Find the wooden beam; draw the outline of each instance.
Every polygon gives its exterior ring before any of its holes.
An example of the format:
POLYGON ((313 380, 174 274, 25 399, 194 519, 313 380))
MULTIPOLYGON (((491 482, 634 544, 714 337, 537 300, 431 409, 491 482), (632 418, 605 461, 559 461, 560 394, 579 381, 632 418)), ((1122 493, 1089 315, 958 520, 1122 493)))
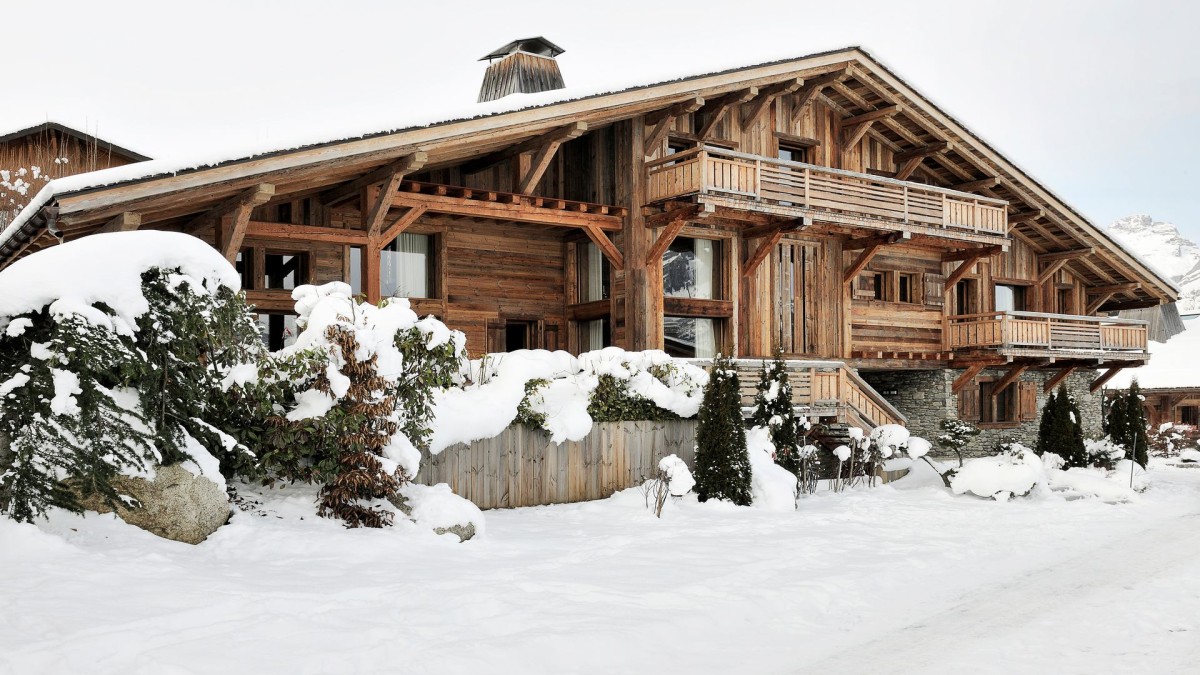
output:
POLYGON ((581 135, 587 131, 588 127, 587 123, 579 121, 555 128, 540 135, 521 142, 504 149, 464 163, 461 168, 462 174, 470 174, 477 173, 507 159, 526 153, 536 152, 551 143, 561 143, 581 135))
POLYGON ((427 206, 430 212, 469 216, 489 219, 536 223, 545 225, 574 228, 596 227, 601 230, 618 231, 622 229, 622 218, 618 216, 537 207, 527 203, 515 204, 400 191, 393 199, 393 205, 399 207, 427 206))
POLYGON ((956 378, 952 384, 952 393, 956 394, 975 378, 978 374, 991 365, 997 365, 996 363, 988 362, 980 362, 972 364, 961 374, 956 378))
POLYGON ((951 189, 963 192, 973 192, 998 187, 1001 182, 997 175, 982 179, 953 185, 951 189))
POLYGON ((131 231, 137 230, 141 226, 142 220, 140 213, 134 212, 122 212, 108 221, 108 222, 96 232, 101 233, 131 231))
POLYGON ((884 244, 882 242, 866 246, 847 270, 845 270, 843 277, 843 284, 848 283, 854 279, 866 266, 884 244))
POLYGON ((663 227, 680 218, 687 220, 705 218, 715 213, 715 206, 711 204, 690 204, 645 217, 645 227, 652 229, 663 227))
POLYGON ((843 127, 853 127, 885 118, 890 117, 904 110, 900 105, 893 104, 840 120, 843 127))
POLYGON ((804 83, 804 78, 792 78, 792 79, 761 89, 759 96, 749 103, 748 109, 742 114, 742 129, 747 129, 753 126, 768 109, 771 103, 780 96, 793 93, 801 88, 804 83))
POLYGON ((245 236, 262 239, 271 239, 287 241, 320 242, 350 245, 366 245, 369 241, 366 233, 361 230, 254 221, 250 221, 246 226, 245 236))
POLYGON ((687 224, 689 220, 683 215, 667 223, 663 231, 657 238, 647 254, 646 263, 647 266, 653 266, 658 262, 674 240, 687 224))
POLYGON ((1039 262, 1049 262, 1061 260, 1067 261, 1078 258, 1094 254, 1096 250, 1092 247, 1083 248, 1063 251, 1045 253, 1037 255, 1039 262))
POLYGON ((748 278, 755 272, 757 268, 770 254, 775 247, 779 242, 783 234, 783 230, 777 230, 760 243, 754 254, 743 267, 741 277, 748 278))
POLYGON ((856 239, 845 240, 842 245, 843 250, 856 250, 868 248, 872 246, 887 245, 896 243, 901 240, 910 238, 912 234, 905 232, 891 232, 891 233, 856 239))
POLYGON ((1060 383, 1068 377, 1072 372, 1076 370, 1078 366, 1067 366, 1060 369, 1056 374, 1046 381, 1043 387, 1043 394, 1049 394, 1060 383))
POLYGON ((900 152, 895 154, 894 161, 898 164, 916 158, 923 158, 951 151, 955 148, 950 141, 940 141, 900 152))
POLYGON ((809 227, 812 225, 812 217, 805 217, 779 222, 774 222, 747 228, 741 231, 741 236, 746 239, 756 238, 770 235, 777 230, 788 232, 809 227))
POLYGON ((1093 381, 1090 387, 1090 392, 1095 393, 1117 374, 1126 367, 1123 365, 1118 365, 1110 368, 1108 370, 1093 381))
POLYGON ((392 222, 374 242, 381 248, 386 246, 418 220, 423 214, 427 212, 428 207, 422 205, 411 208, 392 222))
POLYGON ((1141 289, 1141 283, 1122 283, 1103 286, 1090 287, 1086 289, 1087 294, 1092 295, 1097 295, 1109 293, 1122 293, 1141 289))
POLYGON ((1096 311, 1116 294, 1116 290, 1099 295, 1088 303, 1085 309, 1085 315, 1093 315, 1096 311))
POLYGON ((991 393, 993 397, 1018 380, 1021 375, 1029 369, 1031 364, 1027 363, 1013 364, 1003 377, 994 383, 991 393))
POLYGON ((368 234, 369 238, 374 239, 378 237, 385 218, 392 205, 392 199, 408 171, 398 169, 391 174, 380 189, 364 220, 363 228, 368 234))
POLYGON ((416 151, 399 158, 364 175, 320 193, 316 200, 327 206, 333 205, 350 198, 360 196, 363 189, 389 180, 392 175, 398 172, 409 174, 420 170, 428 160, 427 152, 416 151))
POLYGON ((1026 209, 1008 213, 1008 219, 1010 224, 1033 221, 1045 217, 1045 211, 1041 209, 1031 210, 1026 209))
POLYGON ((950 262, 974 258, 981 253, 985 257, 995 255, 1003 252, 1003 247, 1000 245, 993 245, 984 247, 969 249, 965 249, 944 254, 941 258, 942 262, 950 262))
MULTIPOLYGON (((692 113, 701 108, 705 102, 704 97, 696 96, 688 100, 675 104, 666 110, 663 115, 653 122, 654 126, 647 136, 644 144, 649 156, 653 155, 667 134, 673 120, 681 115, 692 113)), ((646 120, 651 121, 649 115, 646 120)))
POLYGON ((223 217, 231 214, 243 206, 257 206, 267 202, 274 196, 275 190, 274 184, 262 183, 242 191, 235 195, 217 204, 192 220, 184 227, 184 231, 193 231, 214 221, 218 221, 223 217))
POLYGON ((1070 260, 1066 259, 1059 259, 1053 261, 1045 268, 1040 271, 1036 281, 1039 285, 1044 283, 1060 270, 1070 260))
POLYGON ((962 263, 945 279, 944 286, 944 290, 950 290, 964 277, 979 260, 992 254, 989 247, 986 248, 972 249, 973 256, 964 258, 962 263))
POLYGON ((604 231, 595 225, 588 225, 583 228, 588 237, 599 247, 601 251, 609 261, 613 269, 619 271, 624 269, 624 264, 623 257, 620 251, 610 239, 604 231))
POLYGON ((791 119, 793 125, 797 122, 807 108, 825 88, 850 76, 845 68, 806 80, 804 87, 799 92, 792 110, 791 119))
POLYGON ((849 127, 843 127, 843 141, 842 148, 843 152, 847 152, 860 142, 867 132, 875 120, 868 120, 849 127))
POLYGON ((705 108, 704 117, 705 121, 703 126, 696 134, 701 143, 707 140, 711 135, 719 121, 730 108, 746 102, 757 96, 759 92, 758 87, 751 87, 724 95, 705 108), (711 110, 707 109, 711 106, 711 110))

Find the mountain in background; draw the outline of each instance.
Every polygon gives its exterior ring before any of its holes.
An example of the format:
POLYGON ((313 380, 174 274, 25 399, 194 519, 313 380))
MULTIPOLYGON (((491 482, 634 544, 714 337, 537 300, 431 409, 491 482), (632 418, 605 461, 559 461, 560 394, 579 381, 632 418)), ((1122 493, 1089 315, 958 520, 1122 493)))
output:
POLYGON ((1136 214, 1118 220, 1109 225, 1107 232, 1134 253, 1181 288, 1178 306, 1181 313, 1191 313, 1200 312, 1200 246, 1180 233, 1176 225, 1166 222, 1156 222, 1150 215, 1136 214))

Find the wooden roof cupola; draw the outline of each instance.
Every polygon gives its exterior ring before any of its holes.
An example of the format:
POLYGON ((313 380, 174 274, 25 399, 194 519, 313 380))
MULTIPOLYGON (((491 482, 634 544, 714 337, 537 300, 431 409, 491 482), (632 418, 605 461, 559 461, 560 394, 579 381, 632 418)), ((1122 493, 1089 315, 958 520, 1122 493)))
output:
POLYGON ((565 84, 556 59, 564 50, 541 36, 513 41, 481 58, 490 62, 480 90, 478 103, 499 99, 514 93, 535 93, 565 88, 565 84))

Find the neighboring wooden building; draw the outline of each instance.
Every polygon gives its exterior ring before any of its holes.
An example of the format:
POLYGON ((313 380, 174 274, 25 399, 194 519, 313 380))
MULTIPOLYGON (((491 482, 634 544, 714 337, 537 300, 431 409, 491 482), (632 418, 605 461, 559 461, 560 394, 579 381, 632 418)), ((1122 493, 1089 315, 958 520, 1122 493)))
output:
POLYGON ((4 225, 24 207, 49 180, 66 176, 144 161, 149 158, 91 135, 54 122, 46 122, 35 126, 0 135, 0 228, 4 225))
MULTIPOLYGON (((810 382, 841 383, 797 388, 797 403, 870 424, 903 419, 929 435, 940 417, 958 415, 996 429, 1030 428, 1045 391, 1073 377, 1093 392, 1120 368, 1141 365, 1147 358, 1145 324, 1106 316, 1109 311, 1172 303, 1177 291, 1068 205, 862 50, 852 48, 480 116, 467 110, 461 119, 224 162, 197 170, 155 161, 127 180, 57 194, 23 213, 21 227, 0 244, 3 263, 57 243, 49 230, 60 229, 67 240, 106 230, 145 227, 189 232, 213 244, 241 269, 248 298, 260 309, 270 342, 281 345, 290 329, 291 287, 344 279, 373 301, 396 294, 466 333, 472 354, 538 348, 582 351, 612 345, 704 358, 720 351, 746 358, 769 357, 775 350, 847 375, 821 381, 822 368, 812 367, 810 382), (914 386, 930 396, 906 399, 914 386)), ((537 40, 514 41, 509 52, 489 54, 495 73, 517 67, 523 44, 543 44, 535 58, 552 60, 561 49, 537 40)))
POLYGON ((1200 427, 1200 386, 1192 387, 1148 388, 1139 390, 1144 398, 1143 404, 1148 424, 1153 428, 1165 423, 1200 427))

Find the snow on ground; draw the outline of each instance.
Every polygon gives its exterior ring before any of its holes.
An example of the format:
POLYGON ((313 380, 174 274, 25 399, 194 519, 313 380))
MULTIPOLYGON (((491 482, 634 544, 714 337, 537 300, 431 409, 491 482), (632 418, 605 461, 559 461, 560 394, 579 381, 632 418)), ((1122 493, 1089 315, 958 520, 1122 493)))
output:
POLYGON ((800 511, 778 512, 682 499, 656 520, 635 488, 599 502, 488 512, 488 534, 467 544, 406 524, 384 531, 354 530, 311 516, 312 489, 268 490, 259 511, 239 511, 228 525, 198 547, 162 540, 102 515, 83 518, 60 514, 39 527, 0 520, 0 673, 482 673, 583 673, 1010 672, 1033 673, 1192 672, 1200 657, 1200 469, 1154 467, 1155 486, 1128 505, 1047 496, 1004 503, 951 495, 921 462, 917 475, 887 486, 804 498, 800 511))

